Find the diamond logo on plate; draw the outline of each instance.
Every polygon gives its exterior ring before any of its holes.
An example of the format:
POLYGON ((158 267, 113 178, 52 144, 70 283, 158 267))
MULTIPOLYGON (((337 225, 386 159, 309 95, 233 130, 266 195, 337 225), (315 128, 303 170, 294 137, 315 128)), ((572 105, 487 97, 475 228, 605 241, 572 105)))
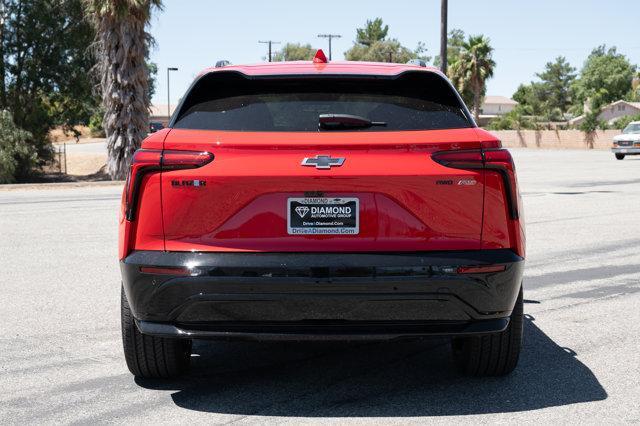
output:
POLYGON ((299 206, 295 208, 296 213, 302 218, 310 211, 309 207, 303 206, 299 206))

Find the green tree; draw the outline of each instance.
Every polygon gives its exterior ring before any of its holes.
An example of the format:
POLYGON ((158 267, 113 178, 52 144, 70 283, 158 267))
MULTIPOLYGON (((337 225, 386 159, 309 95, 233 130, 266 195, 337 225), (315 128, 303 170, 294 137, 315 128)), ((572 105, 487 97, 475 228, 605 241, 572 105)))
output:
POLYGON ((559 110, 563 113, 567 112, 571 104, 571 87, 576 77, 575 73, 576 69, 569 64, 564 56, 558 56, 554 62, 546 62, 545 69, 542 73, 535 74, 542 80, 542 88, 545 93, 545 108, 549 111, 555 109, 559 110))
POLYGON ((635 114, 637 115, 634 115, 622 117, 616 120, 613 125, 614 128, 622 130, 623 129, 630 123, 634 121, 640 121, 640 114, 635 114))
POLYGON ((457 61, 452 63, 449 70, 452 80, 460 92, 470 91, 473 95, 473 109, 476 120, 479 120, 480 109, 483 98, 486 92, 486 81, 493 76, 493 72, 495 67, 495 63, 492 58, 493 49, 490 45, 489 39, 481 35, 471 36, 462 44, 460 56, 457 61))
POLYGON ((572 84, 575 95, 574 110, 577 114, 582 112, 584 104, 588 103, 590 109, 595 110, 609 103, 625 98, 632 88, 632 80, 636 69, 623 54, 618 53, 616 47, 607 48, 603 45, 593 50, 585 62, 578 79, 572 84))
MULTIPOLYGON (((452 69, 451 65, 455 63, 459 60, 463 45, 465 41, 465 33, 461 30, 457 29, 453 29, 448 33, 447 44, 447 52, 448 64, 449 64, 447 72, 448 77, 455 83, 454 78, 451 74, 452 69)), ((460 92, 462 98, 466 105, 470 106, 472 109, 473 101, 473 93, 469 87, 464 87, 460 92)), ((440 67, 440 62, 441 60, 438 54, 434 59, 434 67, 440 67)))
POLYGON ((594 143, 597 136, 597 129, 607 130, 607 122, 600 120, 598 117, 602 110, 598 109, 594 109, 584 114, 584 119, 577 128, 585 133, 585 141, 587 145, 587 148, 591 149, 594 147, 594 143))
POLYGON ((310 44, 290 43, 286 43, 282 48, 274 53, 272 59, 274 62, 285 61, 308 60, 312 60, 315 54, 317 49, 314 49, 310 44))
POLYGON ((151 37, 147 30, 153 8, 162 8, 162 0, 84 0, 96 29, 97 67, 99 73, 103 107, 105 111, 103 123, 107 138, 108 157, 107 170, 112 179, 124 179, 134 152, 140 145, 147 133, 150 100, 148 91, 149 83, 149 71, 146 63, 151 37))
POLYGON ((541 96, 542 90, 540 83, 531 82, 530 84, 520 84, 512 96, 512 99, 516 101, 522 109, 524 107, 529 115, 540 115, 542 108, 541 96))
POLYGON ((527 115, 527 110, 520 105, 518 105, 515 109, 504 115, 496 118, 490 122, 487 128, 491 130, 514 130, 537 129, 538 127, 535 121, 531 117, 527 115))
POLYGON ((390 62, 401 63, 405 63, 412 59, 421 59, 427 62, 431 60, 431 57, 426 55, 427 48, 421 41, 416 48, 412 50, 404 46, 396 39, 386 39, 389 30, 388 25, 383 25, 382 18, 376 18, 374 21, 368 20, 365 28, 358 28, 356 40, 351 48, 345 52, 345 60, 355 61, 390 62))
POLYGON ((25 141, 37 152, 39 161, 34 163, 29 156, 23 156, 15 169, 16 177, 23 178, 34 170, 34 166, 51 157, 51 148, 48 138, 48 131, 55 126, 62 126, 69 130, 74 124, 86 124, 97 105, 97 100, 93 93, 93 84, 90 77, 92 63, 87 51, 94 37, 93 27, 86 20, 81 0, 52 1, 48 0, 2 0, 0 7, 0 70, 4 76, 0 81, 0 108, 11 111, 15 125, 31 134, 25 141))
POLYGON ((378 41, 382 41, 386 39, 388 32, 388 25, 383 25, 383 22, 381 18, 376 18, 373 20, 367 20, 365 27, 356 29, 357 33, 356 43, 366 46, 370 46, 374 43, 378 41))
POLYGON ((149 77, 148 82, 148 95, 149 99, 152 99, 155 92, 156 87, 157 79, 158 68, 156 63, 148 61, 146 63, 149 77))
MULTIPOLYGON (((453 29, 449 31, 447 41, 447 60, 449 64, 456 62, 459 58, 462 50, 462 46, 465 40, 465 36, 464 31, 457 29, 453 29)), ((440 55, 436 55, 434 58, 433 65, 439 68, 441 63, 440 55)))
POLYGON ((572 84, 575 79, 575 68, 571 67, 566 61, 565 57, 559 56, 552 62, 547 62, 544 71, 536 74, 541 81, 533 82, 526 84, 521 84, 512 96, 524 109, 528 115, 537 116, 540 120, 547 121, 559 121, 564 119, 564 114, 568 111, 571 104, 572 84))
POLYGON ((625 98, 627 100, 632 102, 636 102, 640 101, 640 73, 638 73, 633 77, 631 85, 631 89, 630 91, 625 98))
POLYGON ((34 146, 28 142, 31 137, 30 133, 17 127, 13 121, 12 113, 3 109, 0 113, 0 184, 11 183, 15 182, 15 177, 17 173, 17 168, 22 164, 30 164, 35 167, 37 157, 37 153, 34 146))
POLYGON ((405 63, 412 59, 421 59, 428 62, 431 58, 423 53, 427 52, 423 44, 419 44, 415 51, 403 46, 397 39, 389 39, 391 40, 377 41, 369 46, 359 45, 355 45, 345 53, 345 58, 350 61, 394 62, 397 63, 405 63))

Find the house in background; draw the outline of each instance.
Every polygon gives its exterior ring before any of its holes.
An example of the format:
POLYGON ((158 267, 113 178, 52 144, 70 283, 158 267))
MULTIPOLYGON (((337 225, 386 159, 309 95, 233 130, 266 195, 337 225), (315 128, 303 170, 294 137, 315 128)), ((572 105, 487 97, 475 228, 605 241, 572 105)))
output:
MULTIPOLYGON (((623 117, 640 114, 640 102, 631 102, 623 100, 619 100, 607 105, 603 107, 598 117, 599 121, 604 121, 611 125, 617 120, 623 117)), ((584 120, 585 116, 584 114, 569 120, 569 124, 573 126, 579 126, 584 120)))
POLYGON ((502 96, 485 96, 482 106, 481 105, 479 120, 478 124, 481 126, 485 126, 493 119, 506 114, 514 109, 519 104, 512 99, 502 96))
MULTIPOLYGON (((160 122, 164 127, 168 127, 169 118, 167 115, 168 110, 166 104, 160 104, 156 105, 151 105, 150 110, 149 122, 160 122)), ((171 115, 173 114, 177 105, 173 104, 175 105, 171 105, 170 110, 171 115)))

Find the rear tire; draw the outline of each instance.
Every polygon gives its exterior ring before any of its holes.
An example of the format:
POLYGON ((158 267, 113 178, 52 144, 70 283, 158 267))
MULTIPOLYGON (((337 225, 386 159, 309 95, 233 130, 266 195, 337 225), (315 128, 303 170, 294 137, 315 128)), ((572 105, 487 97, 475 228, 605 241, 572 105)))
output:
POLYGON ((133 317, 123 288, 121 294, 121 321, 124 352, 127 365, 132 374, 141 378, 170 378, 177 377, 188 369, 191 351, 191 340, 163 338, 141 334, 133 317))
POLYGON ((501 376, 506 375, 513 371, 517 364, 521 348, 523 333, 523 292, 521 287, 514 309, 511 315, 509 325, 505 331, 498 333, 481 336, 473 336, 453 339, 452 344, 454 360, 459 368, 464 374, 474 376, 501 376))
POLYGON ((623 160, 625 158, 625 154, 620 154, 616 153, 615 156, 616 159, 619 160, 623 160))

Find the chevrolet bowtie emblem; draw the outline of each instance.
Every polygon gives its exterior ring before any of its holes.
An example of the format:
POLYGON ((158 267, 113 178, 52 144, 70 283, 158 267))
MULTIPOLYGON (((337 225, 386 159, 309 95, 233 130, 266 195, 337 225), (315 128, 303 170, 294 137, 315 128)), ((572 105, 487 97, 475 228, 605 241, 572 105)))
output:
POLYGON ((313 158, 306 157, 302 160, 301 165, 304 166, 316 167, 318 169, 329 169, 333 166, 340 166, 344 164, 345 158, 334 158, 329 155, 317 155, 313 158))

